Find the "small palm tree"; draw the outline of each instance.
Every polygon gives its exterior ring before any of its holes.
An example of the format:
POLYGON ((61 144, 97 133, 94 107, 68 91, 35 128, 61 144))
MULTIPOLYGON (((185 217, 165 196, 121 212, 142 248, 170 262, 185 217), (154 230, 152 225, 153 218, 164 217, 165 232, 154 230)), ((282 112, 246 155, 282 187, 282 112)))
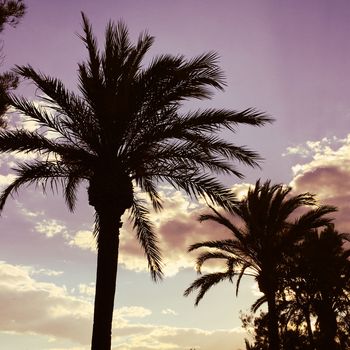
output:
POLYGON ((210 88, 224 89, 224 76, 217 64, 218 56, 214 53, 204 54, 189 60, 181 56, 162 55, 153 59, 147 68, 141 68, 142 61, 155 39, 146 33, 141 34, 135 46, 129 41, 127 27, 122 23, 109 23, 106 30, 104 51, 99 51, 88 20, 83 13, 83 40, 89 52, 88 61, 79 64, 79 94, 67 91, 62 82, 34 70, 31 66, 17 67, 16 72, 23 77, 31 80, 44 93, 42 99, 51 109, 39 108, 27 99, 10 96, 7 101, 19 112, 39 123, 40 129, 30 132, 24 129, 1 131, 0 136, 0 152, 35 152, 40 156, 36 161, 17 164, 17 177, 3 192, 0 198, 0 210, 10 195, 24 185, 41 183, 44 188, 62 185, 64 196, 69 208, 74 210, 78 185, 84 181, 88 183, 88 199, 96 214, 95 234, 97 239, 97 270, 92 349, 104 350, 110 349, 112 318, 118 260, 119 232, 122 214, 129 209, 137 237, 145 252, 152 278, 156 280, 162 277, 161 256, 153 226, 149 219, 147 206, 137 196, 134 190, 136 185, 148 195, 155 210, 162 209, 162 201, 156 187, 159 182, 166 182, 195 198, 205 196, 215 203, 231 211, 234 203, 234 195, 222 186, 210 173, 223 173, 243 176, 232 165, 230 161, 234 160, 250 166, 256 166, 259 159, 257 154, 244 147, 239 147, 218 137, 216 133, 223 128, 233 129, 239 124, 259 126, 271 121, 269 117, 250 109, 241 112, 213 109, 184 113, 180 109, 182 101, 192 98, 202 99, 211 97, 210 88), (46 131, 52 131, 58 136, 53 139, 47 137, 46 131))
POLYGON ((311 230, 329 224, 330 219, 323 216, 336 210, 333 206, 319 206, 309 210, 299 217, 293 220, 289 217, 299 208, 306 206, 314 206, 316 202, 314 196, 308 193, 304 193, 296 196, 291 195, 291 188, 280 185, 270 185, 270 180, 261 185, 258 180, 254 188, 249 189, 247 196, 234 208, 234 213, 242 223, 241 227, 231 221, 212 207, 213 213, 200 216, 200 221, 211 220, 226 227, 232 233, 233 238, 225 240, 209 241, 190 245, 189 252, 201 248, 209 248, 209 250, 201 253, 197 259, 197 269, 200 273, 203 264, 210 259, 218 259, 226 261, 226 270, 222 272, 208 273, 195 280, 185 292, 185 297, 195 290, 199 290, 195 303, 197 305, 209 289, 214 285, 224 280, 232 281, 237 276, 236 291, 237 295, 240 282, 243 275, 255 276, 260 290, 264 295, 255 302, 252 308, 256 310, 266 301, 268 305, 268 333, 270 350, 279 350, 278 319, 276 304, 276 296, 283 268, 284 255, 294 242, 299 240, 311 230))

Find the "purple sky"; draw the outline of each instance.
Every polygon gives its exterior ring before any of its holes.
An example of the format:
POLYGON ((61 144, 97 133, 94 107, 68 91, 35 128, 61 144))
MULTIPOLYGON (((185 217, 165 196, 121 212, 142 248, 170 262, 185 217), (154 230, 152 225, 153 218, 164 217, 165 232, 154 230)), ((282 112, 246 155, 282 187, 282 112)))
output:
MULTIPOLYGON (((157 39, 147 59, 161 53, 183 54, 188 58, 214 49, 221 57, 220 64, 226 74, 228 86, 224 92, 216 93, 211 101, 196 101, 188 104, 188 108, 213 107, 236 109, 251 107, 267 112, 276 120, 274 124, 260 129, 242 128, 235 135, 227 134, 238 144, 245 144, 258 151, 265 159, 262 170, 239 168, 247 177, 241 182, 234 178, 223 179, 226 185, 242 191, 258 178, 292 184, 298 192, 312 191, 318 194, 322 202, 338 205, 337 223, 342 230, 349 230, 350 164, 350 40, 350 2, 345 0, 273 1, 143 0, 125 1, 61 1, 27 0, 28 12, 16 29, 7 28, 3 34, 5 59, 4 68, 29 63, 46 74, 60 78, 69 88, 76 89, 77 63, 87 55, 77 33, 81 33, 81 9, 87 14, 102 45, 105 25, 109 19, 116 21, 122 18, 129 27, 132 39, 145 29, 157 39)), ((30 187, 8 202, 1 219, 0 254, 0 304, 3 311, 0 317, 0 342, 8 349, 47 350, 88 350, 91 322, 91 293, 95 270, 95 253, 90 249, 93 212, 87 204, 83 187, 75 216, 69 213, 61 196, 45 196, 30 187)), ((143 257, 136 245, 129 226, 125 225, 121 248, 122 252, 116 308, 120 309, 113 340, 118 349, 132 350, 157 349, 187 349, 195 347, 205 350, 243 348, 243 335, 240 329, 239 310, 247 310, 256 297, 253 281, 244 281, 239 298, 235 298, 232 286, 228 284, 213 289, 197 308, 193 308, 193 298, 182 298, 183 291, 196 276, 192 269, 194 257, 185 253, 186 247, 200 239, 225 236, 220 228, 201 225, 195 219, 205 209, 190 202, 182 194, 163 188, 168 203, 162 215, 154 216, 165 252, 168 278, 161 284, 152 284, 143 264, 143 257)), ((10 167, 17 156, 0 156, 0 184, 2 188, 10 179, 10 167)), ((38 100, 32 87, 25 81, 18 92, 38 100)))

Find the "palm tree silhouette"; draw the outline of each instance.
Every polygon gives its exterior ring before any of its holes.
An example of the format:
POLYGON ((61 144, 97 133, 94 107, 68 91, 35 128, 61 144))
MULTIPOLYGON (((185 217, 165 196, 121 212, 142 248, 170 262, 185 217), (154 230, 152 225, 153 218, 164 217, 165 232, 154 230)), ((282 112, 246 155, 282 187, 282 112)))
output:
POLYGON ((350 262, 348 258, 350 255, 350 250, 345 248, 344 243, 350 241, 350 235, 336 231, 334 225, 330 225, 320 232, 313 231, 303 239, 302 243, 295 248, 294 253, 291 257, 291 262, 286 270, 286 286, 289 291, 289 301, 287 306, 295 313, 298 309, 302 311, 308 326, 310 343, 322 350, 329 349, 329 350, 338 349, 339 347, 335 340, 337 335, 341 329, 339 323, 343 317, 349 319, 350 267, 350 262), (318 331, 316 341, 311 333, 310 320, 311 315, 316 316, 316 327, 318 331))
POLYGON ((224 89, 224 76, 217 64, 218 56, 214 53, 209 53, 187 60, 182 56, 162 55, 153 59, 147 68, 141 68, 142 61, 155 39, 146 33, 141 34, 135 46, 129 41, 127 27, 122 23, 109 23, 106 29, 104 50, 100 52, 87 17, 82 13, 84 34, 81 38, 84 42, 89 54, 87 61, 79 65, 79 94, 68 91, 61 81, 36 71, 30 66, 17 67, 16 72, 23 77, 31 80, 45 95, 41 98, 51 109, 41 108, 24 98, 9 96, 9 102, 16 110, 39 123, 40 129, 31 132, 23 129, 1 131, 0 136, 0 151, 5 152, 19 151, 36 153, 40 156, 36 161, 19 163, 16 170, 18 177, 3 191, 0 201, 1 210, 8 196, 26 184, 42 184, 44 189, 62 185, 65 199, 70 210, 74 209, 77 188, 82 181, 87 181, 89 204, 95 208, 96 218, 95 233, 97 240, 97 269, 92 348, 101 350, 110 349, 112 318, 118 260, 119 232, 122 214, 129 208, 137 238, 145 252, 152 278, 156 280, 162 278, 161 255, 146 204, 134 192, 135 185, 148 195, 155 210, 162 209, 162 201, 156 187, 159 182, 167 182, 194 198, 205 196, 213 202, 231 211, 235 196, 210 174, 213 173, 243 175, 229 162, 234 160, 250 166, 257 166, 260 158, 255 152, 222 139, 215 134, 223 128, 233 129, 239 124, 261 126, 272 120, 268 116, 250 109, 241 112, 212 109, 185 113, 181 111, 182 101, 192 98, 205 99, 212 95, 210 88, 224 89), (46 131, 53 131, 58 137, 48 139, 46 131))
POLYGON ((187 296, 195 290, 199 290, 195 301, 196 306, 208 290, 214 285, 224 280, 232 281, 237 276, 236 289, 236 294, 238 293, 240 282, 243 275, 250 275, 256 278, 260 290, 264 295, 253 304, 252 309, 256 310, 266 301, 268 305, 268 337, 270 350, 279 350, 278 317, 276 306, 276 295, 280 283, 279 279, 282 274, 284 255, 294 242, 300 239, 311 230, 329 224, 330 219, 323 216, 336 210, 333 206, 320 206, 312 208, 295 219, 289 217, 300 207, 317 205, 314 196, 308 193, 299 194, 295 196, 291 195, 291 188, 281 185, 270 185, 270 180, 262 184, 258 180, 254 188, 250 188, 246 197, 234 208, 234 214, 243 222, 241 226, 228 219, 211 206, 213 213, 202 215, 200 221, 211 220, 226 227, 233 235, 232 239, 202 242, 190 245, 189 252, 200 248, 210 248, 201 253, 197 259, 197 269, 200 273, 203 263, 211 259, 224 259, 227 267, 225 271, 205 274, 194 281, 183 295, 187 296))

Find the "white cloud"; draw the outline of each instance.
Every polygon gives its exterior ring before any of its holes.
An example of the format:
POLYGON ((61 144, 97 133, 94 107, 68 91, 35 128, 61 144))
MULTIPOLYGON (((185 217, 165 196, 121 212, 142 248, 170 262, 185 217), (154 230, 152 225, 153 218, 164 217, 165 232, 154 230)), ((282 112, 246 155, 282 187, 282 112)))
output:
POLYGON ((19 204, 19 205, 21 208, 21 213, 28 217, 36 218, 40 216, 43 216, 44 212, 45 211, 32 211, 28 209, 23 207, 23 204, 19 204))
POLYGON ((13 174, 9 174, 5 175, 0 175, 0 190, 2 190, 9 185, 15 180, 16 176, 13 174))
POLYGON ((331 138, 324 137, 323 139, 314 141, 306 141, 305 143, 293 146, 287 147, 287 151, 281 155, 283 156, 294 155, 298 155, 302 157, 302 158, 306 158, 314 155, 318 153, 323 153, 332 152, 335 147, 337 148, 343 144, 345 144, 348 142, 348 138, 341 139, 335 136, 331 138))
POLYGON ((91 231, 85 230, 81 230, 77 232, 71 237, 70 238, 68 242, 69 245, 78 247, 84 250, 90 250, 95 252, 96 250, 96 243, 91 231))
POLYGON ((54 219, 45 219, 42 221, 37 223, 34 228, 37 232, 41 233, 48 237, 52 237, 55 236, 59 234, 63 235, 67 235, 67 227, 62 223, 54 219))
POLYGON ((79 284, 78 287, 79 292, 82 296, 86 296, 90 298, 90 297, 94 297, 95 293, 95 283, 91 283, 89 284, 79 284))
POLYGON ((305 157, 309 156, 310 152, 308 149, 301 145, 296 145, 298 146, 293 146, 287 147, 287 148, 286 152, 282 153, 282 156, 294 155, 298 155, 304 158, 307 158, 305 157))
POLYGON ((41 268, 39 269, 31 269, 30 272, 31 275, 36 275, 36 274, 40 275, 53 276, 58 276, 63 274, 63 271, 59 271, 48 269, 41 268))
POLYGON ((178 314, 177 312, 169 308, 162 310, 162 312, 160 313, 167 315, 172 315, 177 316, 178 314))
POLYGON ((234 184, 231 188, 232 192, 236 194, 238 200, 241 200, 246 196, 249 189, 249 188, 254 187, 254 185, 249 183, 241 183, 239 184, 234 184))
POLYGON ((141 306, 130 306, 128 307, 122 307, 118 309, 117 308, 116 314, 119 317, 124 319, 135 318, 143 318, 152 314, 151 310, 148 309, 141 306))

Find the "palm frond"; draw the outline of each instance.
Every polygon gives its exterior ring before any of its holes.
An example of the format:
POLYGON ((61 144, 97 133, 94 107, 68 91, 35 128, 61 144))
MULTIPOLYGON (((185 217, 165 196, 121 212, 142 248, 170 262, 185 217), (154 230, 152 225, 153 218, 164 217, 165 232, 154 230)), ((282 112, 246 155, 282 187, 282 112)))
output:
MULTIPOLYGON (((214 213, 214 215, 212 214, 204 214, 200 215, 199 220, 201 222, 209 220, 216 222, 221 225, 222 225, 228 229, 239 241, 243 241, 243 235, 240 229, 235 225, 228 219, 221 214, 213 207, 209 205, 209 206, 214 213)), ((238 205, 238 203, 236 200, 235 204, 238 205)))
MULTIPOLYGON (((182 138, 187 141, 190 141, 190 145, 195 145, 197 148, 214 155, 222 156, 228 159, 236 161, 237 160, 242 163, 254 167, 260 167, 258 162, 262 160, 260 156, 255 152, 250 150, 244 146, 236 146, 233 144, 214 135, 207 136, 209 135, 187 132, 179 134, 180 139, 182 138)), ((173 137, 176 138, 176 135, 173 137)))
POLYGON ((334 219, 325 216, 325 215, 336 212, 337 208, 333 206, 323 205, 308 211, 295 220, 294 224, 291 230, 291 234, 302 232, 306 232, 320 227, 329 225, 334 219))
POLYGON ((230 190, 223 187, 221 183, 214 178, 206 174, 200 175, 193 174, 180 176, 176 176, 176 174, 170 174, 166 176, 160 176, 163 178, 173 186, 176 188, 184 190, 190 197, 197 199, 200 197, 210 200, 213 203, 222 207, 230 212, 233 212, 236 201, 236 197, 230 190))
POLYGON ((28 153, 29 152, 49 153, 51 152, 55 153, 59 150, 61 146, 53 141, 50 140, 36 132, 30 132, 24 129, 19 130, 0 130, 0 150, 3 152, 20 152, 20 151, 28 153))
MULTIPOLYGON (((244 257, 245 252, 245 248, 239 241, 230 239, 224 240, 216 240, 200 242, 190 245, 188 249, 189 252, 201 248, 205 248, 214 249, 214 251, 219 251, 226 255, 227 252, 227 258, 234 258, 237 264, 244 264, 248 262, 248 258, 244 257)), ((249 260, 250 265, 254 264, 249 260)))
POLYGON ((257 111, 254 109, 250 108, 240 112, 221 109, 216 110, 214 109, 209 109, 202 111, 190 112, 177 121, 179 125, 175 123, 174 127, 181 127, 194 132, 214 132, 224 128, 234 131, 235 127, 242 124, 245 125, 262 126, 273 121, 273 119, 265 114, 257 111))
POLYGON ((51 77, 40 72, 36 72, 32 66, 28 65, 26 66, 16 66, 14 71, 25 78, 32 80, 38 88, 48 96, 48 98, 43 95, 42 99, 51 103, 49 107, 56 108, 54 107, 58 105, 61 112, 67 116, 74 119, 77 115, 80 117, 86 113, 86 106, 82 100, 78 96, 71 92, 66 89, 64 85, 59 79, 51 77))
POLYGON ((190 286, 190 287, 185 290, 184 295, 186 297, 193 292, 197 290, 199 290, 199 291, 195 300, 195 306, 197 306, 200 301, 211 287, 217 284, 226 279, 230 280, 231 275, 226 273, 227 272, 218 272, 216 273, 206 274, 195 280, 190 286))
POLYGON ((139 187, 140 186, 141 190, 147 193, 151 201, 153 208, 155 211, 159 211, 163 208, 162 201, 154 183, 153 183, 151 178, 146 176, 141 176, 139 177, 135 177, 136 183, 139 187))
POLYGON ((238 296, 238 293, 241 280, 244 275, 246 270, 251 267, 252 267, 252 264, 250 263, 244 263, 240 268, 240 272, 239 272, 236 284, 236 296, 238 296))
POLYGON ((78 35, 80 39, 84 42, 89 53, 89 57, 88 64, 90 74, 96 81, 100 81, 101 77, 100 76, 100 64, 99 51, 97 47, 97 42, 92 32, 92 28, 90 23, 88 19, 85 14, 81 12, 83 23, 84 36, 78 35))
POLYGON ((22 97, 18 97, 10 94, 9 99, 9 103, 15 108, 22 113, 31 118, 39 124, 39 126, 49 128, 61 134, 61 135, 65 135, 65 131, 60 123, 55 120, 54 116, 48 113, 46 109, 38 107, 33 103, 22 97))
POLYGON ((92 129, 96 129, 96 122, 91 116, 91 112, 86 102, 73 93, 68 91, 60 80, 48 76, 36 71, 29 65, 27 66, 17 66, 16 72, 26 78, 31 79, 42 92, 48 97, 42 96, 41 99, 49 103, 48 107, 57 113, 49 113, 43 108, 37 107, 32 103, 23 98, 9 96, 9 100, 12 105, 24 114, 32 118, 42 126, 51 128, 66 138, 68 142, 75 144, 79 144, 83 147, 96 149, 97 140, 96 133, 92 133, 92 129))
POLYGON ((81 178, 77 175, 69 175, 65 184, 64 189, 64 196, 68 207, 70 211, 74 211, 77 198, 77 189, 81 181, 81 178))
POLYGON ((130 42, 129 42, 127 29, 123 23, 119 21, 116 26, 110 21, 106 27, 105 36, 105 50, 102 54, 102 64, 103 74, 105 78, 105 85, 109 87, 113 87, 114 92, 116 87, 117 82, 120 78, 122 72, 122 68, 125 60, 129 52, 130 48, 130 42))
POLYGON ((131 208, 131 219, 133 222, 133 227, 136 231, 137 237, 141 245, 145 252, 148 261, 148 265, 150 270, 152 279, 155 281, 161 280, 163 276, 162 269, 161 258, 161 254, 160 250, 158 246, 158 240, 155 234, 153 226, 148 217, 149 213, 147 209, 140 200, 134 199, 134 202, 131 208))
POLYGON ((255 313, 261 306, 262 305, 266 302, 267 302, 267 299, 265 295, 262 296, 255 301, 251 307, 252 312, 255 313))
POLYGON ((141 144, 130 152, 130 150, 125 150, 128 155, 128 162, 137 170, 138 167, 142 167, 142 175, 158 175, 172 173, 174 168, 178 168, 181 163, 184 169, 196 169, 196 173, 204 172, 208 170, 217 174, 230 174, 242 178, 243 175, 233 167, 226 157, 219 157, 215 154, 211 154, 209 149, 204 149, 191 142, 182 142, 178 142, 159 144, 141 144), (146 161, 142 164, 140 164, 139 160, 140 156, 146 161))
MULTIPOLYGON (((18 130, 8 130, 0 131, 0 151, 5 152, 23 152, 27 153, 31 152, 35 152, 39 154, 48 156, 53 155, 55 159, 61 162, 64 162, 72 167, 79 167, 80 165, 85 163, 85 167, 93 165, 95 161, 95 157, 87 152, 85 149, 68 143, 61 143, 56 140, 51 140, 35 131, 30 132, 23 129, 18 130)), ((79 177, 83 177, 83 172, 79 177)), ((49 160, 48 163, 51 167, 49 160)))
POLYGON ((207 87, 213 87, 221 90, 224 85, 224 76, 217 64, 218 57, 216 53, 211 52, 199 56, 187 62, 183 56, 160 55, 153 60, 150 65, 139 77, 139 84, 144 87, 145 95, 141 98, 146 103, 145 107, 148 112, 160 110, 165 106, 180 102, 180 101, 191 98, 203 99, 211 97, 212 93, 207 87))
POLYGON ((205 252, 199 255, 196 262, 196 269, 198 273, 201 273, 201 269, 203 264, 207 261, 213 259, 222 259, 229 260, 231 264, 237 260, 233 258, 233 257, 225 252, 215 251, 207 251, 209 252, 205 252))
POLYGON ((136 78, 136 74, 138 74, 141 68, 141 63, 145 55, 149 50, 154 42, 154 37, 149 35, 146 31, 139 35, 137 43, 134 48, 133 47, 132 53, 129 57, 127 62, 126 65, 128 68, 127 72, 128 74, 129 80, 132 76, 132 78, 136 78))
POLYGON ((0 211, 2 211, 5 203, 8 197, 15 192, 17 192, 22 185, 39 184, 43 187, 44 191, 48 185, 52 191, 57 190, 58 186, 62 185, 64 180, 70 173, 64 168, 64 164, 61 165, 57 163, 51 163, 47 161, 35 161, 31 163, 22 163, 18 165, 18 168, 14 169, 17 175, 14 181, 3 190, 0 197, 0 211))
POLYGON ((289 188, 289 189, 284 191, 282 198, 283 203, 280 204, 278 215, 280 221, 284 221, 297 209, 304 206, 313 206, 316 204, 316 200, 313 194, 308 193, 304 193, 293 196, 289 198, 285 198, 288 193, 289 195, 289 193, 291 189, 289 188))

